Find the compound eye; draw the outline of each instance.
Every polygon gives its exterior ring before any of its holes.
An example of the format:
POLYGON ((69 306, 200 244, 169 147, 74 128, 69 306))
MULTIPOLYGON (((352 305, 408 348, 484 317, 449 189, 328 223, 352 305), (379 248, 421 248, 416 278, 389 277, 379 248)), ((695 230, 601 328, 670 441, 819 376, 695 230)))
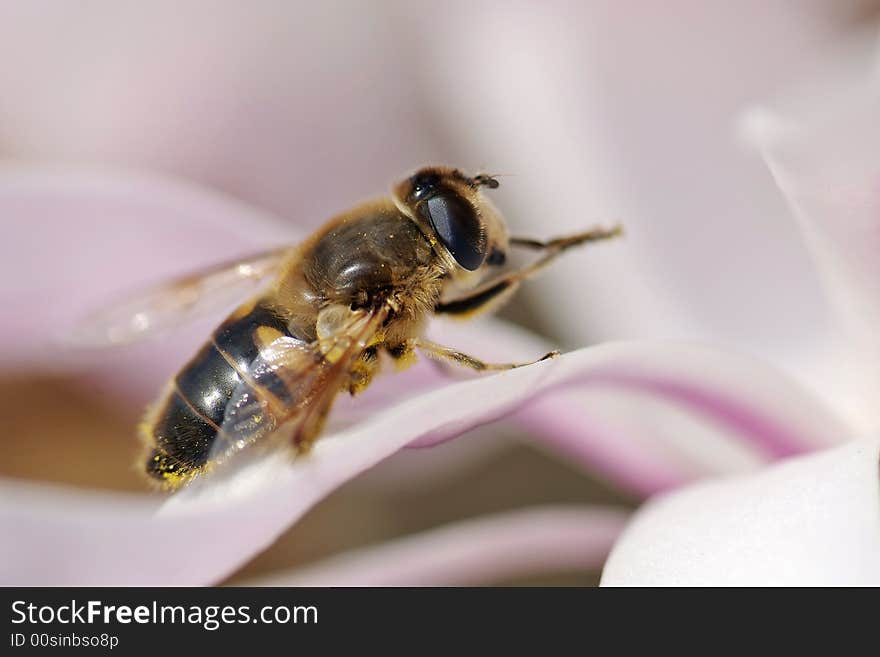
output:
POLYGON ((483 227, 474 209, 466 200, 455 194, 438 194, 429 198, 420 204, 420 212, 432 225, 440 240, 462 268, 473 271, 480 267, 486 256, 486 247, 483 227))

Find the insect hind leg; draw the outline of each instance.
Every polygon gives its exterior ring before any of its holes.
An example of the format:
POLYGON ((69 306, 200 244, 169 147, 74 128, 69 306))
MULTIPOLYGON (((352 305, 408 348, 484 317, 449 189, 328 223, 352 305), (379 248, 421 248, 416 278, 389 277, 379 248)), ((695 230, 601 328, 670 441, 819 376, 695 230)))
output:
POLYGON ((458 350, 423 339, 417 339, 413 346, 430 358, 438 361, 452 363, 478 371, 501 371, 513 369, 533 364, 556 357, 561 354, 557 351, 552 351, 533 361, 512 363, 495 363, 487 362, 458 350))
POLYGON ((375 347, 369 347, 355 363, 352 367, 349 378, 344 388, 353 396, 363 391, 371 384, 379 369, 378 349, 375 347))

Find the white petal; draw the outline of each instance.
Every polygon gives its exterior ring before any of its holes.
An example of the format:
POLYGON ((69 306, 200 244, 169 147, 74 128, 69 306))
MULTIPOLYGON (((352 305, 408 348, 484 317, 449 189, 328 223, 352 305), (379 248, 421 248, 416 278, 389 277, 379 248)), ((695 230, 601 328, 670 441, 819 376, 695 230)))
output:
POLYGON ((593 570, 601 565, 611 545, 624 525, 627 514, 621 510, 584 507, 541 507, 508 512, 461 522, 374 546, 334 556, 315 564, 241 583, 252 586, 434 586, 485 584, 512 577, 575 570, 593 570))
POLYGON ((801 87, 788 93, 773 106, 755 108, 747 122, 752 138, 761 147, 778 184, 795 213, 817 263, 840 322, 824 350, 828 355, 824 368, 818 371, 812 385, 847 413, 863 432, 880 428, 880 331, 880 267, 877 255, 880 245, 880 137, 876 122, 880 112, 880 51, 875 31, 832 58, 801 87))
POLYGON ((602 585, 679 585, 684 586, 739 585, 880 585, 880 476, 878 470, 880 439, 865 439, 821 453, 784 462, 755 475, 699 484, 653 501, 640 511, 611 553, 602 577, 602 585))

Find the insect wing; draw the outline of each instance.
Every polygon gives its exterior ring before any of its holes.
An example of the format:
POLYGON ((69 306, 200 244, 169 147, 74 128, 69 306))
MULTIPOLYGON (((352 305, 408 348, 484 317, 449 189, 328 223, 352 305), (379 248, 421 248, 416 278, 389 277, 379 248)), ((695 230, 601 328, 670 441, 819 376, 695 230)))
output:
POLYGON ((141 290, 114 304, 93 313, 80 322, 66 337, 66 342, 72 346, 87 348, 107 347, 128 344, 179 326, 184 323, 230 306, 243 299, 278 271, 286 256, 291 253, 290 246, 225 263, 141 290))
POLYGON ((309 343, 287 336, 278 337, 262 349, 235 389, 227 405, 223 421, 209 456, 209 461, 221 463, 237 452, 256 444, 287 443, 296 448, 307 448, 317 435, 336 396, 349 380, 351 369, 377 334, 389 312, 385 307, 374 311, 346 311, 347 315, 330 334, 309 343))

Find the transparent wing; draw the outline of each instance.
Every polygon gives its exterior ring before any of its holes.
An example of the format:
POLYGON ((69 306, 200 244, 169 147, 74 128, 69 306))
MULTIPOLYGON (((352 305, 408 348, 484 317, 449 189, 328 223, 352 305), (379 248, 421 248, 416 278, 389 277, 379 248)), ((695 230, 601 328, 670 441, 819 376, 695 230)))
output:
POLYGON ((118 302, 92 313, 79 322, 65 338, 68 345, 85 348, 104 347, 128 344, 230 306, 243 299, 276 272, 292 250, 290 246, 227 262, 134 292, 118 302))
POLYGON ((210 462, 221 463, 235 453, 258 443, 268 444, 285 443, 299 449, 308 449, 318 434, 337 394, 348 382, 352 367, 374 340, 388 314, 388 309, 384 307, 370 311, 331 306, 319 316, 319 334, 324 335, 316 341, 309 343, 285 336, 276 339, 262 349, 234 391, 227 405, 223 421, 209 456, 210 462))

